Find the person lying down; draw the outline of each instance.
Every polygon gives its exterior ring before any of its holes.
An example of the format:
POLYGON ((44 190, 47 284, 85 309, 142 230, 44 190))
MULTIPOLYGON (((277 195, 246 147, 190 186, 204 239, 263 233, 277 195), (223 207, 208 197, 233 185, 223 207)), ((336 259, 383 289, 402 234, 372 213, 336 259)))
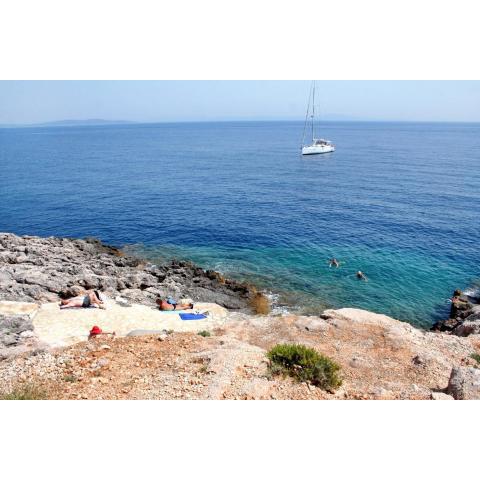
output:
POLYGON ((170 303, 169 301, 159 298, 157 298, 156 303, 157 304, 159 309, 164 311, 181 310, 193 309, 194 308, 194 304, 193 303, 185 304, 178 304, 175 302, 170 303))
POLYGON ((105 309, 105 305, 101 299, 100 294, 97 290, 86 290, 85 294, 81 295, 68 299, 61 300, 60 307, 61 309, 70 308, 86 308, 93 307, 98 308, 105 309))

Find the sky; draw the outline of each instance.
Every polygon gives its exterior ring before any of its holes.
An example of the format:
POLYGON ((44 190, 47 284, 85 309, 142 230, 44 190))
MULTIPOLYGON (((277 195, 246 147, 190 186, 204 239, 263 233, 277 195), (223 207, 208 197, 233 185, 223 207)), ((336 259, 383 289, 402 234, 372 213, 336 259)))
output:
MULTIPOLYGON (((211 121, 232 120, 303 120, 311 81, 0 81, 0 124, 25 124, 64 120, 104 119, 143 122, 211 121)), ((317 97, 321 120, 355 120, 480 122, 480 81, 349 81, 317 81, 317 97)))

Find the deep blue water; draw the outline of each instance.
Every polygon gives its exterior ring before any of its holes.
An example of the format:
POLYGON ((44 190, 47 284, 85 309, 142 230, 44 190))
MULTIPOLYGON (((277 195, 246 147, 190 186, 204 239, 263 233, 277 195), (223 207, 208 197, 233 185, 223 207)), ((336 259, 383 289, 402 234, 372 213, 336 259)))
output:
POLYGON ((425 326, 448 313, 448 298, 455 287, 468 288, 480 278, 480 256, 478 245, 480 226, 480 124, 364 123, 326 123, 321 134, 337 143, 336 153, 302 158, 298 152, 303 128, 302 122, 242 122, 234 123, 162 124, 91 127, 0 129, 0 230, 23 234, 81 237, 96 236, 115 245, 135 244, 135 249, 155 259, 173 256, 192 259, 204 267, 213 268, 236 278, 251 280, 280 295, 280 299, 314 313, 324 306, 352 306, 366 308, 425 326), (335 256, 343 263, 339 269, 328 268, 327 258, 335 256), (353 273, 360 269, 370 278, 367 283, 357 281, 353 273))

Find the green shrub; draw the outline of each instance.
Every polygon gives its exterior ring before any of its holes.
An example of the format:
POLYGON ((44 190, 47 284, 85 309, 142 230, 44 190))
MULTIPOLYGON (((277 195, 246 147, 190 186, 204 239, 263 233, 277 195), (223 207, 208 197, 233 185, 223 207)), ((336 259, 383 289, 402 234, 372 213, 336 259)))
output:
POLYGON ((291 376, 299 381, 303 381, 308 382, 325 390, 331 391, 340 386, 342 382, 339 374, 340 370, 340 366, 329 358, 319 353, 313 349, 299 344, 278 344, 266 354, 270 361, 270 369, 273 374, 281 374, 291 376))
POLYGON ((479 364, 480 364, 480 354, 476 353, 473 353, 469 356, 473 359, 479 364))
POLYGON ((30 384, 26 384, 18 386, 8 393, 0 395, 0 400, 43 400, 47 398, 46 392, 38 387, 30 384))
POLYGON ((199 335, 203 337, 210 337, 211 335, 212 334, 208 331, 204 330, 199 332, 198 331, 198 335, 199 335))

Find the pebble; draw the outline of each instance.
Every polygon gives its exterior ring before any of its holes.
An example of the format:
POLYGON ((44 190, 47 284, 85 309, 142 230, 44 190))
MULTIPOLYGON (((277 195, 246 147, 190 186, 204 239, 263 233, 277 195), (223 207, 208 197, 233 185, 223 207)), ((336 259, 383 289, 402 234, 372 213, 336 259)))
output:
POLYGON ((106 358, 101 358, 97 361, 97 364, 99 367, 103 367, 109 364, 109 360, 106 358))
POLYGON ((360 358, 356 357, 354 357, 350 360, 349 365, 353 368, 358 368, 362 366, 363 362, 360 358))

